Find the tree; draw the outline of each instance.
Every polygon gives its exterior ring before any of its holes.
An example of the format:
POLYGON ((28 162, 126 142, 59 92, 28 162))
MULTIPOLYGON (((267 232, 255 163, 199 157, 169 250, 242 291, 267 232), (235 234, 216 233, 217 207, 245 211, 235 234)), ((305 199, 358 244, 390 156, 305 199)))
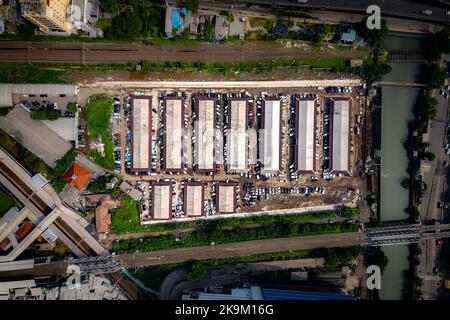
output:
POLYGON ((323 42, 324 40, 328 35, 328 34, 332 32, 333 28, 330 24, 322 24, 320 27, 320 32, 315 35, 314 37, 314 41, 318 43, 323 42))
POLYGON ((118 40, 123 40, 134 39, 140 36, 142 25, 140 18, 136 12, 124 11, 117 16, 113 18, 111 26, 106 33, 107 38, 118 40))
POLYGON ((185 5, 187 10, 194 12, 192 13, 197 13, 199 9, 200 1, 201 0, 185 0, 185 5))
POLYGON ((187 279, 190 281, 196 282, 202 279, 206 276, 207 271, 204 265, 200 262, 194 262, 187 271, 187 279))
POLYGON ((429 161, 434 161, 436 159, 436 155, 434 153, 430 152, 425 152, 424 157, 426 159, 429 161))
POLYGON ((211 20, 209 20, 206 25, 205 30, 203 35, 205 40, 208 41, 212 40, 213 39, 215 35, 214 30, 214 26, 211 20))
POLYGON ((78 111, 77 104, 73 102, 69 102, 67 106, 67 110, 71 113, 74 114, 78 111))
POLYGON ((450 46, 449 31, 447 27, 446 27, 441 30, 433 35, 430 40, 430 44, 428 47, 428 51, 430 55, 430 58, 433 60, 437 59, 441 53, 446 53, 450 52, 450 46))
POLYGON ((379 29, 373 29, 371 30, 367 28, 367 17, 365 17, 360 23, 356 25, 356 30, 358 35, 366 40, 369 44, 370 45, 374 47, 380 47, 389 32, 389 30, 386 22, 383 18, 381 21, 381 28, 379 29))
POLYGON ((364 79, 368 82, 371 83, 381 80, 382 76, 390 72, 391 71, 391 67, 387 64, 380 64, 375 62, 372 58, 369 58, 364 61, 362 66, 356 69, 356 73, 358 74, 364 79))
POLYGON ((437 64, 436 63, 433 63, 429 64, 425 64, 424 66, 423 79, 428 89, 433 89, 441 87, 444 83, 446 78, 447 78, 447 72, 443 69, 437 64))
POLYGON ((101 0, 100 3, 100 9, 104 12, 115 12, 119 11, 119 5, 117 1, 118 0, 101 0))

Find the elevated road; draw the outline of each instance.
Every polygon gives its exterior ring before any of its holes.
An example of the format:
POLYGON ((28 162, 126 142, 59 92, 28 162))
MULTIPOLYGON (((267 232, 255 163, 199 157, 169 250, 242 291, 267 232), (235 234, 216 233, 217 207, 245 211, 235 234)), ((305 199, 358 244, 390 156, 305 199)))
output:
MULTIPOLYGON (((273 7, 286 7, 293 11, 301 11, 307 8, 320 10, 337 11, 361 13, 365 13, 369 5, 376 5, 380 7, 382 16, 387 16, 398 17, 408 19, 429 21, 439 23, 448 23, 450 20, 450 16, 446 15, 446 9, 427 4, 425 0, 423 3, 412 2, 403 0, 360 0, 356 1, 340 0, 308 0, 306 4, 291 0, 281 0, 277 1, 263 0, 248 0, 242 5, 235 5, 234 9, 246 8, 248 4, 272 6, 273 7), (430 10, 433 12, 429 15, 424 15, 423 10, 430 10)), ((221 0, 210 0, 208 1, 202 0, 199 7, 215 7, 219 9, 224 7, 229 9, 229 1, 221 0)), ((168 0, 172 4, 176 2, 180 3, 182 1, 168 0)), ((309 12, 305 11, 306 15, 309 12)))
POLYGON ((341 56, 350 57, 361 57, 368 54, 363 51, 312 51, 302 48, 285 48, 278 44, 268 43, 224 44, 211 44, 207 43, 190 45, 156 45, 134 44, 99 43, 58 42, 0 41, 0 61, 7 62, 28 62, 81 64, 122 63, 141 61, 160 62, 164 61, 215 62, 233 62, 288 57, 297 58, 341 56))
POLYGON ((35 227, 32 232, 28 235, 6 256, 2 256, 0 261, 7 260, 11 261, 18 257, 22 252, 44 232, 49 229, 57 236, 78 256, 102 255, 108 253, 77 221, 73 219, 73 212, 63 204, 57 194, 50 185, 38 186, 33 182, 29 173, 20 165, 6 152, 0 148, 0 182, 21 202, 33 213, 36 219, 32 219, 35 223, 35 227))

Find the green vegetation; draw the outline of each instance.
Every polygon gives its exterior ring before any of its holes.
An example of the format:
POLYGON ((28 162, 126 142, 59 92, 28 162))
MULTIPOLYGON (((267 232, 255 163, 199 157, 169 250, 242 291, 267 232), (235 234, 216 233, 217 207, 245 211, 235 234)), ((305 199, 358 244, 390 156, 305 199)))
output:
POLYGON ((211 20, 208 20, 203 34, 204 40, 208 41, 212 40, 215 36, 214 26, 211 20))
POLYGON ((364 17, 362 21, 355 26, 358 35, 366 40, 370 46, 376 47, 380 47, 382 44, 389 31, 386 21, 383 18, 381 21, 381 29, 373 29, 371 30, 367 28, 367 17, 364 17))
POLYGON ((181 239, 169 234, 145 238, 141 241, 138 239, 131 239, 114 242, 112 246, 114 250, 121 252, 133 252, 137 250, 148 251, 177 248, 182 247, 191 247, 195 246, 208 245, 213 241, 217 244, 235 242, 276 238, 334 233, 345 232, 354 232, 358 230, 358 225, 340 223, 328 224, 314 224, 310 223, 302 224, 294 224, 277 222, 254 228, 241 228, 237 227, 231 230, 224 229, 220 226, 199 229, 184 233, 181 239))
POLYGON ((184 0, 184 2, 186 9, 194 13, 197 13, 199 9, 200 1, 201 0, 184 0))
POLYGON ((22 164, 30 173, 34 174, 39 172, 45 176, 49 179, 53 178, 52 170, 47 164, 38 157, 31 152, 7 134, 7 133, 0 129, 0 144, 5 150, 22 164))
POLYGON ((382 273, 383 273, 388 263, 388 259, 381 248, 379 247, 372 247, 367 251, 366 258, 366 265, 376 265, 380 267, 381 274, 382 273))
POLYGON ((77 104, 73 102, 69 102, 67 106, 67 109, 70 113, 75 114, 78 110, 77 104))
POLYGON ((185 222, 161 224, 157 225, 141 226, 139 219, 139 210, 138 203, 126 196, 122 207, 112 211, 112 221, 111 228, 118 234, 148 232, 146 233, 174 230, 178 229, 197 228, 228 227, 237 227, 245 225, 270 224, 275 222, 294 223, 298 222, 319 219, 328 219, 336 217, 336 211, 331 211, 317 212, 293 214, 289 215, 261 215, 243 218, 228 218, 213 220, 201 220, 185 222))
MULTIPOLYGON (((344 265, 348 265, 354 257, 362 253, 363 247, 352 246, 354 247, 326 248, 321 248, 309 250, 295 250, 283 252, 271 253, 266 253, 228 258, 220 259, 210 259, 193 262, 168 264, 143 267, 129 270, 148 287, 158 290, 161 283, 167 275, 176 269, 183 267, 189 267, 195 264, 200 264, 205 267, 212 266, 228 265, 242 263, 289 260, 308 258, 319 258, 333 256, 331 259, 326 259, 324 268, 317 271, 322 272, 334 271, 344 265)), ((200 268, 196 266, 195 268, 200 268)))
POLYGON ((52 175, 52 184, 55 190, 58 192, 62 191, 62 190, 66 184, 66 182, 63 178, 63 177, 65 173, 75 160, 75 159, 77 155, 74 151, 68 151, 62 158, 58 160, 52 175))
POLYGON ((3 83, 64 83, 63 76, 66 72, 64 68, 31 64, 2 63, 0 63, 0 82, 3 83))
POLYGON ((102 156, 98 150, 89 150, 88 154, 94 158, 97 163, 107 169, 113 169, 114 164, 112 140, 110 136, 110 121, 113 108, 112 99, 105 95, 97 95, 89 98, 87 104, 87 122, 90 142, 94 141, 99 137, 100 137, 104 146, 104 156, 102 156))
POLYGON ((423 68, 423 80, 425 84, 426 84, 428 89, 431 89, 438 88, 444 85, 445 80, 447 77, 447 72, 436 63, 432 63, 428 64, 425 64, 423 68))
POLYGON ((119 181, 113 189, 108 189, 106 188, 106 184, 110 182, 114 176, 110 174, 105 174, 89 184, 87 188, 88 191, 93 194, 100 193, 107 193, 120 194, 120 187, 119 189, 120 182, 120 178, 119 181))
POLYGON ((436 33, 430 38, 429 43, 427 46, 427 54, 428 52, 430 60, 435 60, 439 58, 440 54, 450 52, 450 40, 449 38, 450 36, 448 27, 445 27, 440 31, 436 33))
POLYGON ((249 21, 252 28, 255 27, 260 27, 264 28, 267 32, 271 32, 273 28, 274 22, 274 20, 273 19, 258 17, 249 17, 249 21))
POLYGON ((281 67, 294 67, 309 66, 313 68, 325 69, 329 69, 336 72, 350 72, 354 70, 349 65, 349 59, 345 57, 329 57, 325 58, 281 58, 268 60, 248 61, 242 62, 224 63, 218 62, 214 63, 202 62, 174 62, 170 61, 160 62, 154 62, 142 61, 142 72, 167 70, 175 68, 183 70, 192 70, 212 72, 216 73, 239 72, 254 72, 271 71, 281 67))
POLYGON ((137 12, 133 11, 134 12, 128 11, 123 11, 117 16, 112 19, 111 26, 105 30, 105 36, 108 38, 118 40, 133 40, 139 37, 142 26, 142 23, 137 12))
POLYGON ((60 118, 60 114, 57 112, 53 110, 42 110, 38 111, 32 111, 31 114, 31 118, 35 120, 49 120, 53 121, 58 119, 60 118))
POLYGON ((329 24, 321 24, 320 27, 320 32, 314 35, 314 41, 317 43, 322 43, 325 39, 333 30, 333 26, 329 24))
POLYGON ((105 29, 105 38, 115 40, 133 40, 139 38, 156 38, 164 36, 164 21, 165 17, 164 10, 162 7, 155 6, 148 2, 144 1, 137 2, 126 0, 118 1, 123 2, 131 2, 126 4, 131 5, 133 9, 123 11, 118 15, 112 19, 110 26, 105 29))
POLYGON ((383 76, 391 71, 391 67, 387 64, 383 63, 379 63, 378 60, 376 61, 372 58, 366 58, 363 63, 363 65, 355 68, 355 73, 367 81, 368 83, 372 83, 381 80, 383 76))
POLYGON ((207 274, 207 270, 205 266, 200 262, 195 261, 192 265, 191 265, 187 271, 187 280, 195 282, 203 279, 207 274))
POLYGON ((0 191, 0 217, 4 214, 13 206, 14 202, 10 195, 9 195, 1 190, 0 191))
POLYGON ((100 3, 100 9, 105 12, 116 12, 120 10, 119 4, 117 0, 102 0, 100 3))

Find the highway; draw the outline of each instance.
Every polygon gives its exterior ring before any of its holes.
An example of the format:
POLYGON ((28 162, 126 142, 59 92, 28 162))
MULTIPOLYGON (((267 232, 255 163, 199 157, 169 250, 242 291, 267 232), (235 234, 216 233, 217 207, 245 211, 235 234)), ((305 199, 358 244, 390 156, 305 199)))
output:
MULTIPOLYGON (((297 7, 299 11, 303 8, 308 8, 321 10, 350 12, 365 13, 369 5, 376 5, 380 7, 382 16, 389 16, 405 18, 417 20, 423 20, 441 23, 446 23, 450 22, 450 16, 446 15, 446 9, 437 7, 431 5, 415 3, 403 0, 355 0, 351 1, 347 0, 308 0, 306 4, 298 3, 294 0, 281 0, 277 1, 261 0, 247 0, 245 5, 233 5, 234 9, 246 8, 247 4, 261 5, 277 7, 289 7, 289 11, 297 7), (431 10, 433 14, 427 15, 421 14, 425 10, 431 10)), ((229 1, 212 0, 208 1, 201 1, 200 8, 205 7, 230 8, 229 1), (226 2, 226 5, 220 2, 226 2)), ((181 2, 172 0, 169 3, 181 2)))
POLYGON ((135 43, 131 44, 97 43, 63 42, 37 42, 15 41, 0 41, 0 61, 7 62, 26 62, 90 64, 111 63, 126 63, 138 61, 144 61, 159 62, 163 61, 218 62, 230 62, 288 57, 327 57, 332 56, 361 57, 367 55, 367 52, 361 51, 313 51, 303 48, 286 48, 279 45, 266 43, 226 44, 212 44, 206 43, 191 45, 148 45, 135 43))
POLYGON ((219 259, 265 253, 269 253, 318 248, 343 247, 363 244, 361 233, 357 232, 355 233, 342 233, 325 235, 303 236, 287 238, 280 238, 260 240, 237 242, 225 244, 219 244, 211 246, 203 246, 165 250, 128 254, 122 254, 114 257, 120 261, 124 267, 139 267, 149 265, 155 265, 216 258, 219 259))

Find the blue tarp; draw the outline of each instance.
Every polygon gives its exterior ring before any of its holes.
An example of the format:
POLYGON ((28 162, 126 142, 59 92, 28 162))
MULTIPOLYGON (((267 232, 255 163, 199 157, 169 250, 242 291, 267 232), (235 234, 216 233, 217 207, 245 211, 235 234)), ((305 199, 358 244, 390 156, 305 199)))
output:
POLYGON ((173 9, 171 18, 172 24, 172 28, 178 29, 182 27, 182 23, 180 19, 179 9, 173 9))
POLYGON ((327 292, 319 292, 299 291, 287 290, 269 289, 263 288, 263 295, 265 300, 355 300, 355 297, 351 295, 347 295, 339 293, 327 292))
POLYGON ((187 9, 186 8, 182 8, 181 13, 183 16, 186 16, 187 12, 187 9))
POLYGON ((343 32, 341 35, 341 41, 350 42, 354 42, 356 39, 356 31, 353 29, 352 29, 348 31, 350 32, 343 32))

